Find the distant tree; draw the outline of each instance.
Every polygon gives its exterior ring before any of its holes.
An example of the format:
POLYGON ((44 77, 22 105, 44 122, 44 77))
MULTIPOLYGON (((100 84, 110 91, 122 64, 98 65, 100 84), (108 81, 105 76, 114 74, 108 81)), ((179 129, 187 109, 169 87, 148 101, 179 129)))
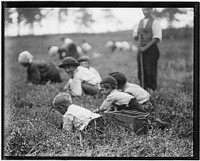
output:
POLYGON ((60 8, 58 12, 58 33, 60 30, 61 23, 65 21, 67 17, 68 13, 68 9, 66 8, 60 8))
POLYGON ((10 17, 13 12, 12 12, 10 8, 5 8, 4 13, 5 18, 4 16, 5 25, 7 26, 11 23, 13 22, 12 18, 10 17))
POLYGON ((29 24, 30 26, 30 34, 33 34, 34 22, 40 22, 40 21, 42 17, 42 15, 40 11, 42 11, 38 8, 16 8, 16 10, 18 14, 18 36, 20 33, 20 26, 23 21, 25 24, 29 24))
POLYGON ((158 17, 162 18, 166 18, 168 22, 168 28, 171 28, 169 29, 173 28, 173 25, 172 25, 174 21, 180 21, 174 16, 178 13, 182 14, 186 14, 186 10, 183 10, 179 8, 164 8, 162 11, 154 10, 154 14, 158 17))
POLYGON ((113 14, 111 10, 112 9, 102 9, 103 13, 104 13, 104 17, 107 22, 114 21, 119 24, 122 22, 116 18, 113 14))
POLYGON ((75 18, 75 23, 76 23, 81 26, 82 29, 85 30, 90 29, 92 23, 96 22, 95 21, 92 16, 93 15, 89 13, 87 9, 83 8, 79 9, 76 11, 78 13, 76 19, 75 18))

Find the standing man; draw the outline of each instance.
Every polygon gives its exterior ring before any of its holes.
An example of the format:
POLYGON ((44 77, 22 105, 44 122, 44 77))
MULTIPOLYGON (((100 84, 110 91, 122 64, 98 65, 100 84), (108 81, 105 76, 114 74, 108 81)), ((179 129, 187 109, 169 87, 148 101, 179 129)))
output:
POLYGON ((151 8, 143 8, 142 11, 145 17, 140 21, 137 32, 134 32, 133 35, 134 39, 139 42, 138 53, 137 57, 138 67, 138 78, 140 82, 140 85, 145 89, 151 89, 155 91, 157 87, 157 66, 160 53, 156 43, 160 42, 162 39, 162 29, 160 23, 152 14, 153 9, 151 8))

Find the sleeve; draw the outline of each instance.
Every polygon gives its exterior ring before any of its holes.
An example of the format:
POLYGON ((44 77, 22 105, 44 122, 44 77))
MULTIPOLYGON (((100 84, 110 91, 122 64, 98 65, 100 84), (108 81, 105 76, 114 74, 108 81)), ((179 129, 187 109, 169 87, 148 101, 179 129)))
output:
POLYGON ((69 90, 70 82, 73 80, 70 78, 63 88, 65 90, 69 90))
POLYGON ((114 101, 115 103, 115 99, 112 95, 108 95, 106 99, 105 99, 100 107, 101 112, 102 111, 105 111, 111 108, 112 108, 114 101))
POLYGON ((40 83, 41 79, 40 73, 39 69, 35 66, 31 68, 28 72, 27 80, 31 82, 36 84, 40 83))
POLYGON ((75 77, 70 81, 69 85, 73 96, 81 96, 82 94, 82 88, 81 83, 82 83, 81 79, 80 79, 76 77, 75 77))
POLYGON ((100 81, 102 80, 100 75, 96 69, 92 67, 90 67, 92 72, 94 73, 98 80, 98 83, 102 82, 100 81))
POLYGON ((129 94, 133 96, 133 97, 137 97, 136 96, 133 90, 130 89, 126 89, 124 92, 129 94))
POLYGON ((73 116, 69 114, 67 116, 66 114, 63 118, 63 129, 67 131, 72 132, 73 128, 73 116))
POLYGON ((134 38, 134 37, 138 36, 138 32, 139 24, 137 24, 133 29, 132 37, 134 38))
POLYGON ((152 27, 153 34, 153 38, 158 38, 161 42, 162 40, 162 28, 160 24, 159 20, 155 19, 157 20, 154 20, 152 27))

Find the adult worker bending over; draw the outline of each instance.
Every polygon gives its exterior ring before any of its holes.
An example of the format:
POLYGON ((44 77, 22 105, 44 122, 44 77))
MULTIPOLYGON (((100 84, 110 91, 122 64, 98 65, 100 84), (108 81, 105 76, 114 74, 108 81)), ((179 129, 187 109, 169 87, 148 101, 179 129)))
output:
POLYGON ((157 86, 157 66, 160 53, 156 43, 160 42, 162 39, 162 31, 161 26, 159 22, 152 14, 153 9, 151 8, 143 8, 142 11, 145 17, 141 20, 138 27, 137 32, 133 32, 133 36, 136 41, 139 41, 138 53, 137 57, 138 67, 138 78, 140 82, 141 86, 143 83, 143 88, 145 89, 149 89, 156 90, 157 86), (141 58, 142 55, 142 60, 141 58))

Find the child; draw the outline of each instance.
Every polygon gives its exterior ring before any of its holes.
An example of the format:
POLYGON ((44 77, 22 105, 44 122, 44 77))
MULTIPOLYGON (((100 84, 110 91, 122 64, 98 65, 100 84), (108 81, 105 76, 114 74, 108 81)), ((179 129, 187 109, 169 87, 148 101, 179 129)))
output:
POLYGON ((124 109, 127 110, 136 110, 141 112, 145 112, 142 108, 142 107, 133 96, 127 93, 118 91, 117 88, 117 82, 115 78, 111 76, 108 76, 102 80, 101 85, 101 91, 104 95, 108 96, 107 97, 103 102, 99 109, 94 110, 93 112, 97 112, 95 113, 106 111, 118 110, 119 111, 124 109))
POLYGON ((70 78, 64 88, 64 90, 67 90, 73 96, 82 96, 83 93, 90 95, 96 95, 98 91, 98 87, 99 85, 97 77, 88 69, 79 65, 78 61, 75 58, 71 57, 65 57, 63 60, 61 65, 59 65, 60 68, 64 68, 65 72, 70 76, 70 78))
POLYGON ((63 124, 62 128, 67 131, 69 132, 73 132, 75 130, 79 130, 80 132, 84 132, 92 129, 93 130, 96 132, 102 133, 104 125, 103 124, 104 122, 101 116, 101 115, 94 113, 89 110, 71 103, 73 102, 72 101, 70 94, 66 93, 63 92, 55 96, 52 103, 53 105, 53 109, 54 109, 63 115, 63 124))
POLYGON ((19 54, 18 61, 22 66, 27 67, 27 81, 28 83, 39 84, 44 84, 50 81, 54 83, 58 82, 62 82, 59 72, 55 66, 51 63, 49 63, 42 61, 33 61, 33 57, 31 53, 27 51, 24 51, 19 54))
POLYGON ((82 48, 82 50, 85 54, 89 53, 92 49, 92 47, 86 40, 82 40, 80 47, 82 48))
MULTIPOLYGON (((137 84, 127 82, 127 80, 124 74, 119 72, 112 72, 114 73, 110 73, 109 75, 115 78, 118 84, 118 89, 123 91, 132 95, 137 99, 139 103, 143 108, 146 112, 149 112, 153 110, 153 107, 149 99, 150 98, 150 94, 148 92, 138 85, 135 85, 137 84)), ((160 127, 164 127, 169 125, 168 123, 163 121, 159 118, 155 118, 155 120, 152 120, 158 123, 160 127)))
POLYGON ((93 74, 97 77, 99 85, 98 87, 100 90, 100 84, 101 80, 102 80, 100 75, 97 70, 90 66, 90 57, 88 56, 83 56, 79 58, 78 61, 80 65, 81 66, 82 66, 89 69, 93 74))
POLYGON ((113 77, 117 80, 118 86, 117 88, 123 91, 124 92, 128 93, 132 95, 136 98, 139 103, 140 104, 141 104, 146 111, 150 111, 154 108, 153 107, 149 99, 150 98, 150 94, 148 92, 138 85, 135 85, 137 84, 127 82, 126 76, 122 73, 118 72, 115 72, 108 74, 113 77))

